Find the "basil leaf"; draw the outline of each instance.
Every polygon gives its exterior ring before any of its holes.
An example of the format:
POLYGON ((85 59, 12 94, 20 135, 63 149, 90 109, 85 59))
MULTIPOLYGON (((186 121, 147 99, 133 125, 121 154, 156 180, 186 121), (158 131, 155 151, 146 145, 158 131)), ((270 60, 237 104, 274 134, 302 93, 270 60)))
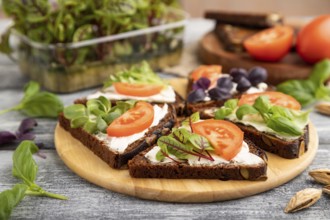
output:
POLYGON ((0 193, 0 205, 1 203, 0 210, 0 219, 9 219, 10 216, 12 211, 24 197, 25 195, 25 191, 27 190, 27 186, 23 184, 16 184, 12 189, 8 190, 6 190, 0 193))
POLYGON ((286 118, 282 116, 276 115, 269 118, 266 123, 268 127, 281 134, 293 135, 294 136, 299 136, 303 133, 301 129, 292 121, 287 118, 286 118))
POLYGON ((261 113, 267 113, 271 107, 271 104, 268 97, 266 96, 261 96, 256 99, 254 105, 253 103, 253 107, 259 111, 261 113))
POLYGON ((310 76, 307 80, 290 80, 282 83, 277 86, 277 90, 289 95, 293 96, 295 99, 299 101, 302 106, 306 106, 318 100, 330 100, 330 89, 324 85, 326 81, 330 76, 330 59, 325 59, 325 60, 318 62, 314 67, 310 76))
POLYGON ((309 77, 309 81, 310 80, 316 84, 320 85, 320 84, 325 82, 330 76, 330 61, 329 59, 325 59, 319 62, 314 66, 312 71, 309 77))
POLYGON ((46 92, 40 92, 35 94, 24 100, 20 109, 22 111, 26 114, 33 117, 57 117, 60 112, 61 112, 63 108, 63 104, 62 103, 58 98, 58 97, 53 94, 46 92))
POLYGON ((223 106, 224 107, 222 107, 215 112, 215 119, 219 120, 223 120, 224 119, 228 116, 233 113, 234 110, 231 109, 223 106))
POLYGON ((24 96, 22 100, 23 101, 27 100, 32 96, 36 94, 40 91, 40 86, 37 82, 33 81, 31 81, 27 83, 24 87, 24 96))
POLYGON ((238 103, 238 99, 229 99, 231 100, 227 100, 224 104, 225 107, 230 109, 233 110, 237 107, 238 103))
POLYGON ((259 113, 253 106, 246 104, 245 104, 241 106, 237 109, 236 113, 236 117, 240 120, 242 120, 243 116, 251 114, 255 114, 259 113))
POLYGON ((316 101, 315 93, 316 89, 316 86, 312 81, 308 80, 290 80, 285 82, 278 85, 277 88, 279 91, 292 96, 293 97, 302 105, 305 106, 310 104, 315 101, 316 101))
POLYGON ((32 154, 36 153, 39 149, 38 148, 32 141, 29 141, 25 140, 27 141, 22 141, 20 145, 18 146, 13 155, 13 176, 14 176, 24 181, 24 183, 28 185, 28 186, 32 186, 35 179, 38 171, 38 167, 32 157, 32 154))

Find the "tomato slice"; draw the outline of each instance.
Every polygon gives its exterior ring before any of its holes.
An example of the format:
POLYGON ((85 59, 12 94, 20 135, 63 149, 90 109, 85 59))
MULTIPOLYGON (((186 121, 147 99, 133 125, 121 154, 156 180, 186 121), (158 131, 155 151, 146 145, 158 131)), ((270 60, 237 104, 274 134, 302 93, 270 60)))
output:
POLYGON ((215 150, 215 153, 220 156, 227 160, 230 160, 236 156, 240 151, 242 146, 243 140, 243 132, 236 125, 232 123, 227 121, 221 120, 208 119, 203 121, 197 122, 192 125, 193 132, 203 136, 208 139, 215 150))
POLYGON ((284 57, 289 51, 292 45, 293 41, 294 33, 293 28, 286 26, 278 26, 276 27, 267 29, 263 31, 259 32, 252 36, 246 39, 243 44, 245 48, 251 56, 258 60, 265 61, 277 61, 284 57))
POLYGON ((222 69, 222 66, 218 65, 201 65, 192 72, 191 76, 194 82, 198 80, 199 78, 204 77, 208 78, 211 82, 211 86, 215 80, 216 81, 221 73, 222 69))
POLYGON ((301 106, 299 102, 291 96, 285 94, 280 92, 270 91, 266 92, 249 94, 246 94, 242 95, 238 103, 239 106, 246 104, 253 105, 256 99, 260 96, 267 96, 272 104, 277 105, 296 110, 300 110, 301 108, 301 106))
POLYGON ((162 89, 164 88, 163 85, 147 84, 137 84, 122 82, 114 82, 113 85, 116 91, 120 94, 131 96, 147 97, 150 96, 155 95, 161 92, 162 89))
POLYGON ((148 128, 149 128, 153 121, 154 117, 154 110, 152 105, 148 103, 144 102, 138 102, 135 106, 135 107, 129 110, 122 115, 116 119, 108 126, 107 130, 107 134, 110 136, 119 137, 124 136, 128 136, 142 131, 148 128))

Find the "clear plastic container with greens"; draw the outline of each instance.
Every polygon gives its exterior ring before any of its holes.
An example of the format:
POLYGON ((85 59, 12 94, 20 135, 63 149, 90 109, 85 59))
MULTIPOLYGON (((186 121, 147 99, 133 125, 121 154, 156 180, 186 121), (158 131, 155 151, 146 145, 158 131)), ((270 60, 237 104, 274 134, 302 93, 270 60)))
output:
POLYGON ((121 69, 126 68, 143 60, 148 61, 155 70, 177 64, 180 60, 183 47, 183 36, 184 26, 186 22, 187 15, 183 10, 171 8, 166 13, 161 25, 151 27, 122 33, 73 43, 59 44, 45 44, 32 41, 26 36, 12 29, 11 39, 15 42, 14 56, 23 74, 27 75, 31 79, 38 81, 42 86, 51 91, 58 92, 71 92, 100 85, 112 74, 121 69))

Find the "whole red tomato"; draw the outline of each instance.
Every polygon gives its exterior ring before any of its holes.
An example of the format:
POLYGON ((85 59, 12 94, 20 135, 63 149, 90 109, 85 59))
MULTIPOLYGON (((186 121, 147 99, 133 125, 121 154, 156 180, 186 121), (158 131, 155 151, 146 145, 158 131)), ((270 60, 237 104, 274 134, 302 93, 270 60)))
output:
POLYGON ((330 58, 330 15, 323 15, 318 17, 302 28, 298 35, 296 48, 298 52, 302 59, 309 63, 314 63, 325 58, 330 58))

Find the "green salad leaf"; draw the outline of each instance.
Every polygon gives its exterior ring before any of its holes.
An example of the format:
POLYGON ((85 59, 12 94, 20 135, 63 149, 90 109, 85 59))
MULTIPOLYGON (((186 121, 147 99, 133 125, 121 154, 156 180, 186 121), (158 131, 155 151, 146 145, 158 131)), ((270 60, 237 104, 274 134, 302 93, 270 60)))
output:
POLYGON ((104 84, 103 88, 106 88, 112 85, 112 83, 117 82, 135 83, 148 84, 155 84, 166 85, 162 79, 155 73, 146 61, 143 61, 141 64, 133 65, 130 69, 122 71, 110 76, 110 79, 104 82, 104 84))
POLYGON ((73 128, 83 127, 82 128, 89 133, 95 133, 99 131, 101 132, 105 132, 107 127, 117 118, 125 112, 134 107, 136 101, 131 100, 127 101, 118 101, 114 107, 112 107, 111 102, 105 97, 102 96, 96 99, 92 99, 87 101, 86 106, 81 104, 75 104, 65 107, 63 111, 64 117, 70 120, 70 126, 73 128))
MULTIPOLYGON (((260 123, 260 120, 269 128, 273 130, 275 133, 280 134, 292 136, 298 136, 303 134, 305 126, 308 122, 309 115, 310 111, 299 111, 290 109, 280 106, 272 105, 267 96, 261 96, 256 99, 255 104, 251 105, 245 104, 234 109, 229 109, 225 105, 216 112, 215 117, 217 119, 222 119, 234 117, 239 121, 243 122, 249 119, 251 122, 260 123), (258 116, 247 119, 246 120, 245 116, 258 116), (228 113, 224 114, 223 112, 228 109, 228 113)), ((226 101, 231 103, 231 100, 226 101)))
POLYGON ((24 96, 18 105, 11 108, 0 111, 0 115, 8 112, 16 110, 16 111, 20 111, 25 114, 32 117, 45 117, 56 118, 63 108, 63 104, 59 98, 54 94, 44 91, 40 91, 40 87, 38 83, 34 81, 30 81, 24 88, 24 96))
POLYGON ((278 85, 277 90, 292 96, 299 101, 302 106, 306 106, 313 103, 318 100, 325 100, 330 101, 330 88, 326 87, 325 83, 330 77, 330 61, 328 58, 317 63, 314 67, 308 79, 304 80, 289 80, 278 85))
POLYGON ((169 158, 178 163, 181 162, 176 160, 177 159, 181 160, 186 160, 190 157, 193 156, 210 160, 214 160, 207 151, 213 151, 214 149, 206 138, 202 136, 192 132, 191 128, 191 124, 199 120, 199 113, 197 112, 190 116, 190 120, 189 118, 184 121, 185 125, 179 128, 173 128, 171 133, 169 135, 160 137, 157 142, 157 144, 160 148, 160 151, 156 155, 156 159, 161 162, 165 157, 169 158), (172 159, 171 155, 175 156, 176 159, 172 159))
POLYGON ((223 107, 219 109, 215 112, 215 118, 220 120, 224 119, 232 113, 237 107, 238 103, 238 99, 230 99, 225 102, 223 107))

